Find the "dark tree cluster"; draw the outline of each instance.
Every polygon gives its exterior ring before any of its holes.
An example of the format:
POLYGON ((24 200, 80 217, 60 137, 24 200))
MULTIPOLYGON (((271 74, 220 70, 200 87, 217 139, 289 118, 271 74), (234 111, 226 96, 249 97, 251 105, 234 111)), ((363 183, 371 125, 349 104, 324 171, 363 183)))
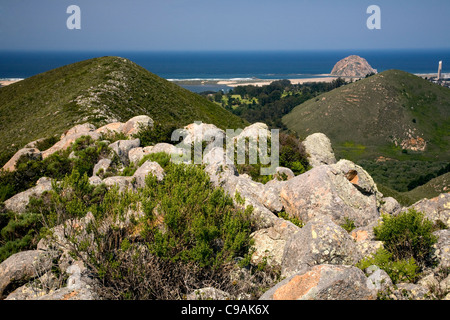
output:
POLYGON ((259 87, 254 85, 240 86, 234 88, 226 94, 220 91, 210 96, 213 101, 220 103, 228 110, 252 123, 257 122, 263 122, 272 128, 287 129, 281 121, 282 117, 290 112, 297 106, 323 93, 330 91, 346 84, 345 79, 339 78, 329 83, 321 82, 313 83, 293 84, 288 80, 281 80, 275 81, 268 85, 259 87), (242 99, 236 99, 235 95, 239 95, 242 99))

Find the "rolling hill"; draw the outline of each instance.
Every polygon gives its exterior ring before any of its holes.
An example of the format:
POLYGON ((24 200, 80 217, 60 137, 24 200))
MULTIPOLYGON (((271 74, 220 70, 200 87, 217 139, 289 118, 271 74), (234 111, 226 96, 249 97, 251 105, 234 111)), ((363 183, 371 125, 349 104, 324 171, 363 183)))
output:
POLYGON ((288 114, 283 117, 283 123, 291 130, 297 133, 301 138, 316 132, 323 132, 331 139, 337 158, 345 158, 355 161, 363 159, 369 159, 373 160, 381 156, 402 160, 410 159, 434 161, 439 160, 448 161, 450 157, 450 89, 433 84, 417 76, 398 70, 389 70, 325 93, 296 107, 288 114))
POLYGON ((13 152, 34 140, 60 134, 77 124, 89 122, 97 126, 116 121, 125 121, 137 115, 149 115, 155 122, 173 124, 180 127, 196 121, 214 124, 221 128, 244 128, 246 121, 200 96, 157 76, 129 60, 118 57, 100 57, 75 63, 42 73, 0 89, 0 155, 0 160, 8 158, 13 152))

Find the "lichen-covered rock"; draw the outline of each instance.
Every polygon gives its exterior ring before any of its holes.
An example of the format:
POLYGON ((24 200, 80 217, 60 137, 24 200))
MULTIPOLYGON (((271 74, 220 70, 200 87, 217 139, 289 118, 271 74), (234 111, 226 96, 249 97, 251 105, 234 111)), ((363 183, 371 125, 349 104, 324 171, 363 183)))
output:
POLYGON ((388 274, 377 266, 371 266, 365 270, 368 275, 368 280, 367 285, 369 289, 372 289, 378 291, 376 292, 381 292, 386 291, 391 288, 393 287, 393 283, 391 279, 388 274))
POLYGON ((450 227, 450 193, 445 193, 431 199, 424 199, 417 202, 408 208, 412 208, 418 211, 423 212, 427 218, 434 222, 440 221, 447 225, 447 227, 450 227))
POLYGON ((295 233, 300 231, 300 228, 294 225, 290 222, 282 219, 279 219, 272 227, 256 231, 251 236, 254 241, 254 251, 251 258, 253 264, 264 262, 271 266, 281 266, 287 240, 295 233))
POLYGON ((34 148, 23 148, 19 150, 18 150, 10 160, 3 166, 3 170, 8 171, 12 171, 16 170, 16 165, 18 161, 21 157, 25 155, 32 159, 38 159, 42 158, 42 154, 38 149, 34 148))
POLYGON ((225 142, 225 132, 221 129, 217 128, 214 124, 197 123, 193 123, 184 127, 186 135, 183 140, 184 144, 190 145, 195 142, 201 142, 199 143, 205 142, 208 144, 212 143, 211 147, 220 147, 224 146, 225 142))
POLYGON ((435 255, 438 260, 439 266, 442 268, 450 268, 450 229, 446 229, 444 230, 440 230, 433 233, 436 237, 437 235, 438 239, 437 243, 433 245, 435 251, 434 252, 435 255))
POLYGON ((112 187, 117 186, 119 190, 119 192, 123 192, 129 189, 131 190, 133 189, 132 180, 134 178, 127 176, 117 176, 113 177, 109 177, 103 180, 103 183, 108 187, 112 187))
POLYGON ((97 133, 106 135, 111 134, 115 134, 122 133, 122 131, 124 124, 120 122, 114 122, 105 125, 101 127, 96 130, 97 133))
POLYGON ((112 161, 109 159, 105 158, 98 161, 98 163, 94 166, 93 171, 93 176, 96 176, 101 173, 99 172, 105 173, 108 169, 110 166, 112 161))
POLYGON ((140 146, 140 141, 139 139, 136 139, 132 140, 119 140, 115 142, 110 144, 109 146, 119 157, 121 161, 124 165, 128 165, 129 161, 128 154, 131 149, 136 148, 140 146))
POLYGON ((354 222, 356 227, 366 226, 378 219, 380 215, 378 211, 380 197, 375 184, 368 174, 360 167, 346 160, 342 160, 334 165, 323 165, 315 168, 288 181, 284 182, 280 194, 281 200, 286 211, 290 215, 298 218, 306 222, 319 215, 329 215, 337 225, 341 225, 345 223, 347 218, 354 222))
POLYGON ((90 288, 84 287, 77 289, 73 289, 66 287, 60 289, 46 295, 40 297, 36 300, 64 300, 62 301, 69 300, 97 300, 98 298, 94 292, 90 288))
POLYGON ((0 264, 0 298, 9 292, 14 290, 18 284, 23 283, 40 275, 48 271, 52 266, 52 256, 45 251, 37 250, 30 250, 28 251, 22 251, 11 256, 0 264))
POLYGON ((147 175, 151 174, 155 176, 156 177, 158 181, 162 181, 165 175, 164 170, 157 162, 146 161, 144 164, 137 169, 133 176, 135 180, 135 185, 137 188, 141 188, 145 187, 145 180, 147 176, 147 175))
POLYGON ((393 299, 400 300, 425 300, 429 294, 429 289, 423 286, 418 284, 408 283, 398 283, 397 285, 396 283, 396 288, 393 292, 391 296, 393 299))
POLYGON ((390 214, 391 215, 395 215, 399 214, 402 210, 402 206, 399 204, 397 200, 391 197, 387 197, 382 199, 382 204, 380 209, 382 213, 390 214))
POLYGON ((41 177, 37 182, 36 186, 27 190, 17 194, 12 197, 4 202, 5 208, 16 213, 24 213, 29 202, 31 197, 40 197, 44 192, 52 190, 52 184, 51 179, 46 177, 41 177))
POLYGON ((151 153, 153 146, 149 146, 145 147, 142 147, 134 148, 129 151, 128 156, 130 163, 134 163, 136 165, 140 162, 143 157, 151 153))
POLYGON ((276 172, 274 176, 274 179, 278 181, 286 181, 291 179, 295 177, 295 175, 293 171, 291 169, 283 167, 277 167, 276 170, 276 172))
POLYGON ((226 292, 223 291, 212 287, 208 287, 204 288, 198 289, 191 293, 187 295, 186 300, 229 300, 231 299, 231 295, 226 292))
POLYGON ((289 276, 299 271, 312 266, 321 264, 344 265, 350 265, 354 264, 362 258, 359 254, 354 241, 345 230, 338 226, 327 216, 319 216, 309 222, 302 228, 288 239, 284 251, 282 261, 282 276, 289 276))
POLYGON ((361 270, 352 266, 338 266, 325 264, 316 266, 302 271, 287 278, 276 285, 260 297, 260 300, 376 300, 376 291, 367 286, 367 278, 361 270))
POLYGON ((56 152, 59 151, 68 149, 75 141, 83 136, 90 136, 94 140, 100 140, 101 135, 95 131, 95 127, 91 125, 84 126, 77 126, 71 129, 66 133, 62 135, 61 139, 50 148, 42 152, 42 158, 46 158, 56 152))
POLYGON ((138 133, 140 128, 143 127, 153 127, 154 122, 153 121, 149 116, 145 115, 141 115, 132 118, 127 121, 123 126, 121 131, 127 136, 130 137, 135 134, 138 133))
POLYGON ((312 167, 316 167, 322 165, 336 164, 336 159, 332 147, 331 143, 329 139, 325 134, 321 133, 315 133, 308 136, 302 143, 308 156, 307 157, 309 163, 312 167))

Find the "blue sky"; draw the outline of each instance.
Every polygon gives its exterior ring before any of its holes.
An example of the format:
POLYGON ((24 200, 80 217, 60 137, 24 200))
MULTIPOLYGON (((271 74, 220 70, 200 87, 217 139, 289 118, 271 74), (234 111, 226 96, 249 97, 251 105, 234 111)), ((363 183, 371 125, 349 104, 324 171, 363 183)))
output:
POLYGON ((450 10, 450 1, 446 0, 338 0, 231 0, 227 1, 207 0, 124 0, 0 0, 0 50, 152 50, 156 51, 251 50, 309 50, 439 48, 450 48, 450 35, 448 21, 450 10), (75 4, 81 8, 81 30, 68 30, 65 22, 69 16, 66 12, 67 6, 75 4), (369 5, 378 5, 381 9, 381 30, 369 30, 365 24, 369 16, 365 11, 369 5))

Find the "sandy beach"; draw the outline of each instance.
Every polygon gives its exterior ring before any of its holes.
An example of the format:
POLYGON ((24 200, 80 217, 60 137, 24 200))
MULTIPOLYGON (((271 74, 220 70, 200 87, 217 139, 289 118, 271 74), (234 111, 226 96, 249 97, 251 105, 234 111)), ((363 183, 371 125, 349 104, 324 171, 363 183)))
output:
POLYGON ((0 86, 6 86, 11 84, 22 80, 23 79, 19 79, 17 80, 0 80, 0 86))
MULTIPOLYGON (((241 86, 251 85, 258 86, 263 86, 268 85, 274 81, 280 80, 278 79, 266 79, 268 80, 255 79, 254 81, 248 80, 236 81, 232 80, 218 81, 217 84, 220 85, 224 85, 232 87, 241 86)), ((292 79, 287 79, 293 84, 301 84, 311 82, 331 82, 339 77, 320 77, 318 78, 314 78, 292 79)))

